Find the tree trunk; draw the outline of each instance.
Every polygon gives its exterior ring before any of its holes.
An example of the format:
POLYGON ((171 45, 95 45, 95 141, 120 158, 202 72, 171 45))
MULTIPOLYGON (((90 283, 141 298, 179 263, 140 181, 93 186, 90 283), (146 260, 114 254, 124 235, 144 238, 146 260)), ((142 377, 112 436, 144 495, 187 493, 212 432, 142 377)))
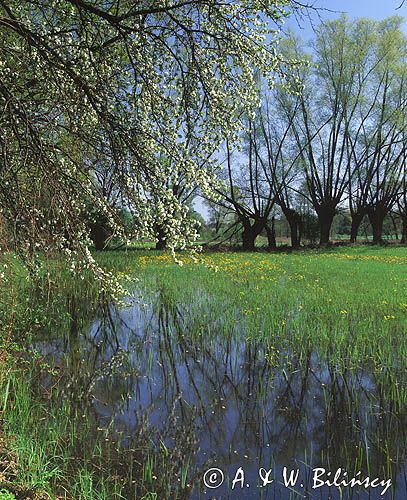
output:
POLYGON ((109 238, 111 235, 111 231, 105 225, 101 223, 96 222, 90 225, 90 236, 94 245, 96 250, 103 250, 105 247, 109 238))
POLYGON ((250 228, 244 228, 242 235, 242 246, 243 250, 248 251, 253 251, 255 248, 255 241, 257 237, 257 235, 251 226, 250 228))
POLYGON ((277 246, 275 233, 274 216, 271 221, 271 225, 267 224, 265 230, 266 228, 266 232, 268 241, 268 248, 269 250, 273 250, 277 248, 277 246))
POLYGON ((162 226, 157 226, 156 229, 156 236, 157 240, 155 249, 159 250, 165 250, 167 247, 167 242, 164 230, 162 226))
POLYGON ((385 218, 387 214, 387 210, 382 208, 374 208, 369 211, 368 216, 372 227, 373 237, 373 244, 379 244, 383 243, 383 223, 385 218))
POLYGON ((318 218, 320 234, 320 246, 327 246, 330 241, 330 234, 331 228, 335 214, 335 210, 329 209, 324 209, 324 207, 320 207, 322 208, 318 211, 318 218))
POLYGON ((402 228, 401 243, 403 244, 407 244, 407 214, 406 216, 402 216, 402 228))
POLYGON ((365 214, 361 212, 353 212, 351 215, 352 220, 351 225, 350 243, 356 243, 359 229, 361 223, 365 214))
POLYGON ((290 233, 291 243, 292 248, 299 248, 301 240, 301 222, 302 222, 300 214, 294 210, 289 208, 284 208, 283 212, 286 218, 290 229, 290 233))
POLYGON ((299 248, 300 246, 300 241, 301 237, 300 232, 300 221, 295 215, 288 220, 290 228, 291 246, 294 248, 299 248))
POLYGON ((156 243, 156 247, 155 245, 156 250, 165 250, 167 248, 167 244, 165 239, 159 239, 156 243))
POLYGON ((397 240, 399 239, 398 230, 396 221, 393 215, 394 214, 390 214, 391 220, 393 225, 395 238, 397 240))
POLYGON ((246 220, 242 222, 243 226, 242 239, 242 246, 243 250, 248 251, 254 251, 255 247, 255 242, 257 237, 262 231, 265 228, 266 222, 262 220, 257 220, 251 225, 250 220, 246 220))

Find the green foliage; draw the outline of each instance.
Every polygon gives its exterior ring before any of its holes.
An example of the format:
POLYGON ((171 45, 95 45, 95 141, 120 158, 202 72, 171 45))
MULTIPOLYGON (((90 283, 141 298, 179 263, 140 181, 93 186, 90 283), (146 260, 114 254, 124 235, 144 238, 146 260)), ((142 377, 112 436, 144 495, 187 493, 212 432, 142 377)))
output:
POLYGON ((319 226, 318 219, 316 215, 310 212, 303 214, 302 218, 303 232, 304 239, 308 240, 310 243, 315 244, 317 243, 319 235, 319 226))
POLYGON ((16 498, 14 494, 5 489, 1 489, 0 492, 0 500, 15 500, 16 498))

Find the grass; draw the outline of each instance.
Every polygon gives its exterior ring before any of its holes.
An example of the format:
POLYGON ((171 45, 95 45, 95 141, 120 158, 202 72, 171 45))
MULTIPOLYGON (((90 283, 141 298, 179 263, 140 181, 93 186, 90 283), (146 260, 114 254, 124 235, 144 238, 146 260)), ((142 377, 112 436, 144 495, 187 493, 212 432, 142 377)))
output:
POLYGON ((363 360, 374 364, 376 369, 396 370, 406 365, 407 357, 406 337, 407 325, 407 257, 405 248, 377 249, 364 247, 338 249, 331 251, 301 252, 289 254, 236 253, 208 254, 201 257, 198 265, 181 256, 184 264, 181 268, 166 255, 144 255, 135 260, 145 290, 159 289, 175 303, 188 304, 190 317, 197 322, 195 330, 200 330, 217 318, 224 332, 236 332, 248 339, 260 339, 271 346, 278 343, 280 350, 310 344, 324 356, 332 348, 339 362, 347 362, 349 368, 363 360))
MULTIPOLYGON (((222 338, 232 338, 262 345, 265 362, 273 369, 282 369, 287 380, 298 367, 293 360, 304 366, 311 351, 323 362, 334 368, 338 380, 348 372, 369 371, 380 390, 380 404, 396 415, 405 414, 407 400, 405 367, 407 363, 407 253, 404 247, 363 247, 338 247, 331 250, 284 253, 210 253, 197 256, 195 262, 186 254, 179 255, 177 264, 170 255, 154 251, 105 252, 97 254, 97 259, 105 268, 137 278, 136 288, 141 291, 145 301, 153 301, 159 290, 161 303, 171 308, 180 306, 185 315, 181 334, 208 346, 222 338)), ((7 473, 0 471, 0 489, 1 499, 13 498, 13 493, 27 492, 39 498, 93 499, 182 497, 187 489, 188 478, 193 468, 187 457, 181 462, 178 455, 194 444, 175 434, 172 447, 154 444, 148 423, 143 424, 139 437, 145 446, 129 457, 118 443, 97 437, 91 411, 80 410, 63 396, 63 378, 27 350, 28 340, 69 331, 74 310, 81 329, 86 330, 98 295, 97 287, 89 278, 84 281, 73 280, 62 264, 52 262, 50 275, 34 286, 27 280, 23 269, 13 257, 3 256, 4 273, 0 301, 2 305, 0 316, 1 335, 0 340, 0 435, 3 439, 0 451, 9 465, 7 473), (175 488, 166 482, 175 474, 174 466, 180 467, 180 484, 175 488), (55 382, 46 388, 37 382, 45 373, 55 382), (168 472, 158 479, 154 474, 156 469, 168 472)), ((369 468, 369 447, 365 433, 357 451, 357 466, 365 462, 369 468)), ((327 415, 335 411, 335 399, 327 386, 324 396, 327 415)), ((349 389, 354 405, 361 396, 356 386, 349 389)))
POLYGON ((0 492, 0 500, 15 500, 15 498, 16 498, 14 494, 5 489, 1 489, 0 492))
POLYGON ((119 484, 114 484, 109 475, 104 473, 104 455, 90 437, 89 425, 92 421, 82 420, 73 413, 69 401, 61 399, 58 405, 55 398, 52 404, 47 403, 43 394, 35 393, 32 384, 36 379, 36 372, 31 366, 23 369, 12 366, 5 377, 12 387, 12 393, 2 399, 3 406, 7 410, 1 413, 2 423, 1 430, 4 441, 3 447, 0 452, 5 458, 3 464, 7 464, 6 473, 1 475, 3 486, 24 498, 56 498, 55 493, 59 493, 59 498, 96 499, 109 499, 112 489, 118 491, 119 484), (73 457, 77 457, 77 445, 82 447, 83 458, 76 463, 72 463, 73 457), (100 481, 93 479, 100 472, 104 480, 100 481))

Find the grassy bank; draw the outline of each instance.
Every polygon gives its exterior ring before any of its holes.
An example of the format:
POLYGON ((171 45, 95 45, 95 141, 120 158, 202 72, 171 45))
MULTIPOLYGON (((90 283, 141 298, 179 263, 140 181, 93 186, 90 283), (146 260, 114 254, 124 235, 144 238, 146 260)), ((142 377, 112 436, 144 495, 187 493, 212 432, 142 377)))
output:
MULTIPOLYGON (((347 247, 324 251, 269 254, 265 253, 214 253, 198 256, 196 263, 184 254, 177 265, 169 255, 156 252, 107 252, 97 255, 100 262, 105 268, 138 277, 137 290, 145 302, 152 302, 158 290, 161 304, 181 310, 180 338, 188 335, 191 345, 202 350, 223 338, 261 345, 264 356, 261 362, 276 373, 283 369, 286 377, 306 364, 311 353, 334 372, 336 380, 345 380, 348 373, 367 369, 379 391, 372 396, 371 405, 396 415, 405 415, 407 398, 405 381, 407 314, 407 253, 405 248, 347 247)), ((23 269, 8 255, 2 285, 0 408, 0 486, 22 498, 182 498, 188 496, 189 465, 180 456, 191 443, 174 436, 172 448, 153 441, 148 422, 144 423, 137 438, 140 445, 130 452, 105 429, 99 432, 91 403, 86 394, 77 395, 82 404, 75 404, 65 395, 66 375, 60 366, 47 366, 39 356, 34 356, 26 349, 39 338, 70 336, 74 321, 76 331, 87 331, 94 320, 95 309, 100 301, 96 285, 89 279, 74 281, 61 265, 55 265, 52 273, 35 286, 27 281, 23 269), (177 467, 183 470, 178 485, 170 484, 177 467)), ((357 386, 348 388, 349 400, 356 406, 362 395, 357 386)), ((335 395, 326 387, 324 405, 334 408, 335 395)), ((360 451, 360 462, 368 462, 368 446, 360 451)), ((383 448, 394 445, 389 427, 388 441, 380 444, 383 448)), ((390 450, 388 454, 388 468, 393 467, 390 450)))
POLYGON ((67 331, 70 327, 72 303, 79 304, 84 318, 98 296, 97 286, 88 274, 78 279, 73 279, 63 262, 55 261, 45 268, 35 283, 30 280, 26 271, 17 258, 10 254, 2 256, 1 302, 0 375, 0 493, 0 499, 17 498, 110 498, 123 488, 103 472, 105 457, 99 443, 94 443, 89 439, 91 420, 81 417, 62 396, 58 381, 58 370, 44 363, 41 357, 31 351, 30 347, 38 336, 67 331), (73 462, 73 457, 78 458, 78 445, 82 448, 83 459, 73 462), (54 380, 48 389, 43 384, 44 379, 54 380), (101 478, 96 480, 102 470, 101 478))

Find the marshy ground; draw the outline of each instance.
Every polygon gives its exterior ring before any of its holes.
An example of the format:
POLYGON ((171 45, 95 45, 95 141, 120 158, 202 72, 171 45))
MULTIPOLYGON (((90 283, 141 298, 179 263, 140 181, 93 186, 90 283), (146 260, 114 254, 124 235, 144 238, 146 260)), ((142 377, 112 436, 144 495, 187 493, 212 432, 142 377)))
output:
POLYGON ((407 367, 407 248, 366 246, 291 253, 213 253, 197 255, 196 260, 181 254, 177 264, 170 255, 152 251, 104 252, 97 257, 104 266, 130 278, 132 293, 119 304, 110 302, 90 281, 73 280, 65 272, 54 270, 53 282, 34 287, 28 284, 21 272, 15 271, 12 303, 7 272, 4 278, 2 325, 13 319, 16 341, 9 339, 2 358, 1 396, 0 484, 21 498, 126 499, 223 498, 383 498, 378 489, 324 487, 312 491, 310 469, 319 466, 393 480, 385 498, 407 499, 406 481, 407 367), (224 470, 226 482, 217 490, 205 490, 201 476, 211 466, 224 470), (302 487, 285 488, 280 481, 283 467, 299 468, 302 487), (240 465, 251 487, 232 491, 230 481, 240 465), (258 467, 272 468, 275 481, 266 488, 258 488, 258 467))

